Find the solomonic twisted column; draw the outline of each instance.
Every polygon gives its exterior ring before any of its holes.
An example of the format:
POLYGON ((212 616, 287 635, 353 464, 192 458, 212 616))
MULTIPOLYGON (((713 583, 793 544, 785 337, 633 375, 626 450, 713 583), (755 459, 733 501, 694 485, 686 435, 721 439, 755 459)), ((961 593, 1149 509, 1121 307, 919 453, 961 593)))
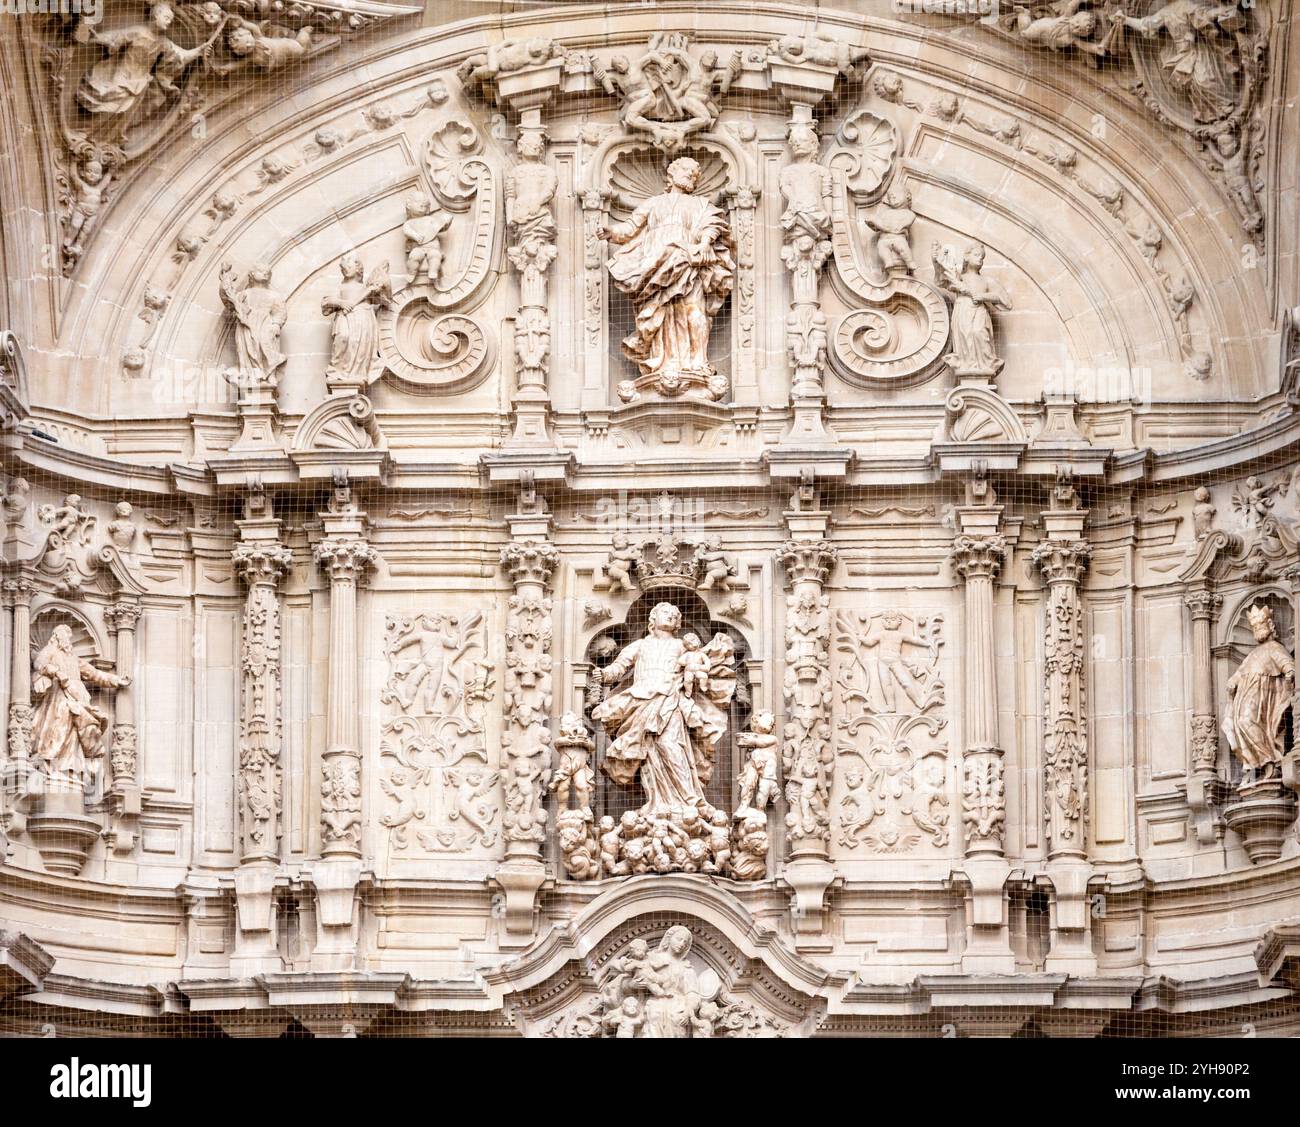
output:
POLYGON ((995 670, 996 666, 993 584, 1007 554, 1005 537, 996 534, 980 536, 960 535, 954 541, 951 556, 954 568, 965 582, 965 719, 966 741, 963 753, 963 818, 967 856, 1002 855, 1006 812, 1003 752, 999 742, 995 670))
POLYGON ((357 589, 367 570, 375 564, 378 555, 363 538, 327 538, 315 545, 314 560, 327 571, 330 581, 330 639, 326 745, 322 759, 321 810, 322 856, 361 857, 362 797, 362 769, 359 739, 356 626, 357 589))

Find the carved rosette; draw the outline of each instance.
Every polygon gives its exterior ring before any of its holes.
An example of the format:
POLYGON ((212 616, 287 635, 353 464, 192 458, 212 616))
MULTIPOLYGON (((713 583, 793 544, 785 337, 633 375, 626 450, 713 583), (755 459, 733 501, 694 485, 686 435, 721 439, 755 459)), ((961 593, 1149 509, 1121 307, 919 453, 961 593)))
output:
POLYGON ((238 543, 231 554, 237 571, 248 585, 243 621, 241 711, 239 754, 239 795, 241 859, 244 863, 277 858, 282 806, 281 642, 280 603, 275 587, 292 564, 292 551, 276 541, 238 543))
POLYGON ((831 835, 830 794, 834 768, 834 752, 831 735, 832 688, 829 657, 830 629, 829 597, 822 590, 838 557, 834 546, 826 539, 788 540, 777 552, 776 559, 785 569, 790 589, 787 599, 786 630, 786 664, 783 687, 786 720, 782 735, 782 760, 787 802, 786 822, 793 856, 808 855, 826 856, 831 835))
POLYGON ((501 562, 516 591, 510 598, 506 629, 506 668, 504 678, 504 718, 503 745, 507 758, 505 829, 508 857, 539 857, 547 820, 544 800, 552 769, 552 743, 549 725, 552 700, 552 602, 547 592, 552 574, 558 564, 558 551, 549 541, 525 540, 508 543, 501 551, 501 562))
POLYGON ((1090 545, 1084 540, 1044 540, 1034 550, 1032 560, 1040 568, 1048 585, 1045 627, 1044 696, 1044 767, 1049 857, 1084 856, 1088 815, 1088 753, 1086 735, 1085 658, 1084 617, 1078 589, 1091 555, 1090 545))

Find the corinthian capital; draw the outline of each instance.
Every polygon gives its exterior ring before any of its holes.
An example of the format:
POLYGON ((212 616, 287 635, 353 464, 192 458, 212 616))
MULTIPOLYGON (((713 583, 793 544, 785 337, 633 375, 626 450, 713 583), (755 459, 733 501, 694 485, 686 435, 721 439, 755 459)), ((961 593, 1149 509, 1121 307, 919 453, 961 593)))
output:
POLYGON ((287 546, 275 541, 262 542, 252 541, 237 543, 232 552, 232 558, 237 572, 251 585, 275 585, 292 564, 292 552, 287 546))
POLYGON ((776 551, 776 559, 785 569, 790 583, 814 582, 821 586, 825 584, 837 560, 837 550, 830 541, 823 539, 813 540, 789 540, 776 551))
POLYGON ((1091 545, 1085 540, 1049 540, 1041 541, 1034 549, 1031 557, 1049 583, 1064 582, 1076 583, 1080 582, 1087 567, 1091 553, 1091 545))
POLYGON ((332 539, 328 538, 322 540, 314 547, 314 560, 328 571, 332 581, 349 580, 356 582, 363 578, 366 571, 377 563, 378 553, 363 539, 332 539))
POLYGON ((949 557, 955 570, 963 579, 980 578, 995 579, 1005 560, 1006 540, 1002 535, 979 536, 959 535, 954 540, 949 557))
POLYGON ((526 540, 508 543, 501 549, 501 563, 515 586, 529 582, 546 584, 558 563, 558 553, 554 545, 547 541, 526 540))
POLYGON ((110 630, 115 632, 123 630, 134 630, 143 611, 143 607, 137 602, 117 602, 105 608, 104 615, 110 630))
POLYGON ((1205 588, 1197 588, 1187 591, 1183 598, 1184 603, 1188 608, 1193 619, 1204 619, 1211 622, 1216 618, 1223 601, 1221 596, 1205 588))

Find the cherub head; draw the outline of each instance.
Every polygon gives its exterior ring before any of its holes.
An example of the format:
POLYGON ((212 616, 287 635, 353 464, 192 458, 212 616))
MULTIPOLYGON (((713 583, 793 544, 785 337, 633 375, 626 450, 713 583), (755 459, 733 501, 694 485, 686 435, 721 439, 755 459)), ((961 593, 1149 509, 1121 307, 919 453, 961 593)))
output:
POLYGON ((1085 39, 1091 36, 1097 25, 1096 14, 1090 10, 1081 10, 1069 17, 1069 29, 1076 38, 1085 39))
POLYGON ((885 197, 886 204, 892 208, 900 209, 911 207, 911 194, 904 181, 900 178, 894 181, 890 186, 885 197))
POLYGON ((1240 146, 1239 140, 1235 132, 1230 129, 1225 129, 1216 134, 1214 140, 1219 153, 1225 157, 1231 157, 1236 154, 1240 146))
POLYGON ((626 1016, 632 1018, 637 1018, 640 1014, 640 999, 635 995, 630 995, 624 998, 620 1008, 622 1013, 626 1016))
POLYGON ((82 179, 91 184, 97 184, 102 180, 104 173, 102 162, 98 158, 90 157, 81 165, 81 173, 82 179))
POLYGON ((788 134, 788 146, 792 154, 796 156, 810 156, 816 154, 819 147, 816 132, 812 126, 801 122, 790 126, 788 134))
POLYGON ((851 790, 857 789, 861 784, 863 780, 862 770, 856 768, 851 768, 846 770, 845 775, 845 783, 847 788, 851 790))
POLYGON ((227 33, 227 44, 232 53, 242 57, 252 53, 256 46, 256 38, 252 29, 247 24, 239 23, 227 33))
POLYGON ((171 3, 162 0, 162 2, 154 3, 150 9, 150 20, 159 31, 166 31, 172 24, 174 20, 174 11, 171 3))
POLYGON ((886 612, 882 618, 882 624, 886 630, 895 630, 899 628, 901 624, 901 616, 895 612, 886 612))
POLYGON ((115 507, 115 515, 121 519, 128 519, 131 517, 133 510, 129 502, 123 501, 119 501, 115 507))
POLYGON ((433 209, 433 202, 430 196, 423 192, 412 192, 405 197, 405 208, 408 219, 424 217, 430 215, 433 209))
POLYGON ((1201 486, 1196 488, 1194 495, 1195 501, 1199 503, 1208 503, 1211 498, 1210 492, 1206 486, 1201 486))
POLYGON ((768 735, 774 730, 775 718, 772 712, 764 710, 753 714, 750 721, 750 728, 752 732, 763 735, 768 735))
POLYGON ((629 946, 627 950, 627 957, 637 961, 641 961, 647 958, 649 953, 649 949, 648 942, 643 939, 635 939, 629 946))
POLYGON ((700 637, 693 632, 688 632, 682 636, 682 641, 687 651, 694 651, 699 649, 701 645, 700 637))

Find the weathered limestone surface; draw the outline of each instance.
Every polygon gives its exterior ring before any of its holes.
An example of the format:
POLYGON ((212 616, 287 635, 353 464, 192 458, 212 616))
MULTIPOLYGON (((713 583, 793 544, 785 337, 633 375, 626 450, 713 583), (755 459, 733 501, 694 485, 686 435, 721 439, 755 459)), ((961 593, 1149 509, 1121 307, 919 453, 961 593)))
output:
POLYGON ((218 2, 116 5, 99 25, 32 15, 0 26, 0 239, 10 282, 0 306, 0 1032, 159 1027, 185 1010, 242 1035, 387 1029, 573 1037, 787 1036, 1107 1030, 1300 1032, 1293 922, 1300 914, 1294 659, 1300 608, 1300 257, 1296 256, 1300 49, 1290 1, 1141 3, 965 17, 907 15, 844 0, 840 9, 774 4, 536 6, 492 17, 379 0, 291 5, 273 20, 218 2), (58 1004, 24 1002, 55 974, 58 1004))

